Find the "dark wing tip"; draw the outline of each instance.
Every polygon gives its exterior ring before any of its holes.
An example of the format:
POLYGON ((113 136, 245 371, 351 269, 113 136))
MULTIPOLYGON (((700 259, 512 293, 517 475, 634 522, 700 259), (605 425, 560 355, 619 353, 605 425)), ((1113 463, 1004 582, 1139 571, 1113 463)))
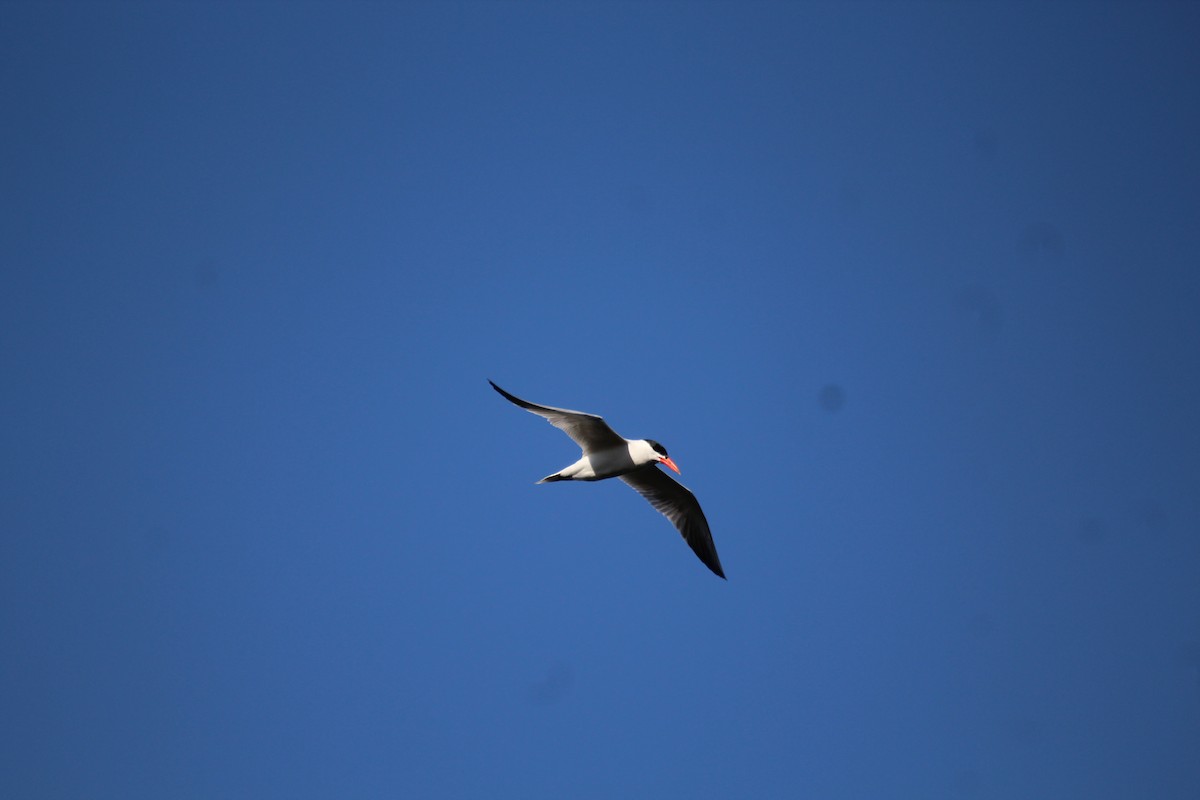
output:
POLYGON ((511 402, 523 407, 527 407, 527 404, 522 401, 500 387, 490 379, 487 380, 495 390, 511 402))
MULTIPOLYGON (((685 489, 692 498, 697 519, 687 519, 680 528, 680 532, 689 547, 703 564, 719 577, 727 580, 724 572, 707 522, 699 505, 689 491, 685 489)), ((669 479, 674 480, 669 476, 665 476, 669 479)))
POLYGON ((694 513, 686 516, 677 523, 677 527, 687 545, 704 565, 720 578, 727 580, 716 549, 707 520, 693 493, 655 466, 654 471, 681 489, 690 502, 694 513))
POLYGON ((727 580, 721 564, 711 540, 711 534, 707 537, 700 536, 697 532, 689 530, 684 535, 685 542, 701 562, 713 573, 722 579, 727 580))

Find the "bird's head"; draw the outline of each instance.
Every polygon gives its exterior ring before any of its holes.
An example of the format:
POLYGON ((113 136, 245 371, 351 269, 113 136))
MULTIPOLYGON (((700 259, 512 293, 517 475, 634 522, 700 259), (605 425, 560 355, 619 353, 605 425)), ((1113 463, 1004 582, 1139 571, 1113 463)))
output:
POLYGON ((662 463, 680 475, 680 470, 668 455, 666 448, 655 440, 645 440, 656 455, 658 463, 662 463))

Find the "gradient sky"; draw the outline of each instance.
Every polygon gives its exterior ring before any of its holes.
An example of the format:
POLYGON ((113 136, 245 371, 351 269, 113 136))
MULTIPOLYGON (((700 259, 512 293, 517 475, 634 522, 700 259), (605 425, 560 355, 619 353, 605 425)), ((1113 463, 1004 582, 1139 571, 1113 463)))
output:
POLYGON ((0 795, 33 798, 1186 798, 1200 797, 1200 12, 1196 3, 5 3, 0 4, 0 370, 0 795), (579 455, 565 436, 494 394, 487 378, 532 401, 602 413, 621 434, 663 441, 706 510, 729 582, 711 575, 656 512, 621 483, 532 485, 579 455))

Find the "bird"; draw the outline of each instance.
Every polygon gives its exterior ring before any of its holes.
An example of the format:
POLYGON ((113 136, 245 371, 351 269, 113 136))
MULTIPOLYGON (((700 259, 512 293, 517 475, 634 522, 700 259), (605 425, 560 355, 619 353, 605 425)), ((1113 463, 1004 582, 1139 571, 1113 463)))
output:
POLYGON ((538 481, 539 484, 561 481, 595 481, 617 477, 636 491, 672 523, 701 562, 722 579, 726 578, 720 562, 706 517, 692 492, 659 468, 659 463, 679 474, 680 470, 669 456, 665 447, 653 439, 627 439, 619 435, 599 415, 531 403, 511 394, 489 379, 491 386, 502 396, 517 406, 542 417, 569 436, 582 450, 581 459, 538 481))

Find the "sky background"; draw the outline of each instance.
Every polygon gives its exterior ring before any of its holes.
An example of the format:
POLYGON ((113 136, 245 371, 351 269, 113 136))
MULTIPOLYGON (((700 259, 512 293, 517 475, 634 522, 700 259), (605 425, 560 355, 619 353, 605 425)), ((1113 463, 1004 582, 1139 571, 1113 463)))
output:
POLYGON ((1200 795, 1200 198, 1200 7, 1193 3, 6 3, 0 4, 0 530, 0 795, 33 798, 1194 798, 1200 795), (532 401, 603 414, 621 434, 663 441, 706 510, 729 582, 709 574, 664 519, 621 483, 532 485, 579 455, 568 438, 493 393, 487 378, 532 401))

